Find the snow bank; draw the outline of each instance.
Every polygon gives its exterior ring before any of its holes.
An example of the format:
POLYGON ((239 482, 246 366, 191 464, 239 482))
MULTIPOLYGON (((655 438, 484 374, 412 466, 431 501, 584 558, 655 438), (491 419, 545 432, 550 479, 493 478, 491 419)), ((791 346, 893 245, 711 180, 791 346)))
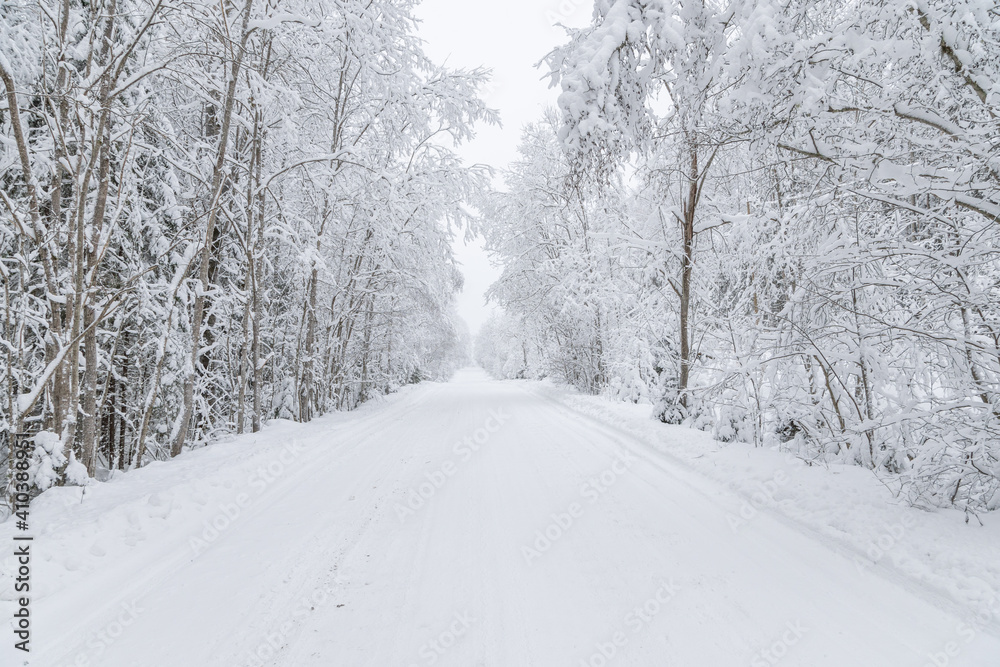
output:
MULTIPOLYGON (((303 466, 330 452, 330 440, 341 424, 356 424, 359 418, 405 399, 416 389, 411 385, 390 396, 371 401, 355 411, 324 416, 306 425, 279 419, 268 421, 259 433, 236 436, 190 452, 168 462, 155 462, 131 473, 116 473, 109 481, 82 487, 53 487, 36 498, 30 506, 30 534, 35 538, 35 555, 31 577, 31 597, 33 604, 77 583, 98 571, 114 571, 121 555, 133 551, 137 562, 169 565, 173 560, 197 557, 200 545, 208 544, 247 508, 233 503, 242 493, 247 507, 303 466)), ((0 616, 10 618, 17 564, 9 549, 5 549, 0 564, 0 616)), ((0 524, 0 543, 10 545, 17 532, 13 519, 0 524)))
POLYGON ((936 591, 936 599, 960 615, 986 617, 992 627, 1000 628, 1000 514, 980 515, 981 524, 958 510, 939 509, 931 511, 908 506, 870 471, 854 465, 809 465, 784 453, 743 443, 721 443, 707 433, 685 427, 663 424, 651 418, 651 406, 614 402, 602 397, 580 395, 546 382, 533 384, 532 390, 577 412, 626 432, 687 468, 724 485, 746 498, 741 515, 730 518, 733 530, 752 530, 753 516, 762 511, 795 524, 853 558, 860 571, 899 580, 910 589, 936 591))

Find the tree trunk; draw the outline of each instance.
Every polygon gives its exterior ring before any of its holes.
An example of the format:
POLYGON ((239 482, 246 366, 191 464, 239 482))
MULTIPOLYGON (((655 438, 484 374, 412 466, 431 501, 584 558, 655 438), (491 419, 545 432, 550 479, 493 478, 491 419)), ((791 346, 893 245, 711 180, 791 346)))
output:
POLYGON ((245 0, 243 11, 240 42, 236 50, 236 56, 231 65, 227 90, 223 110, 223 118, 219 132, 219 141, 213 174, 208 219, 206 225, 199 275, 199 288, 195 298, 191 327, 191 366, 187 369, 183 394, 183 410, 178 429, 171 447, 171 456, 175 457, 180 454, 187 437, 193 414, 194 384, 196 370, 199 366, 203 323, 207 293, 210 289, 209 277, 212 260, 212 245, 215 239, 215 230, 218 214, 219 199, 224 185, 225 165, 230 127, 242 62, 248 37, 248 27, 253 0, 245 0))
POLYGON ((699 193, 699 185, 698 154, 692 138, 687 137, 688 149, 687 191, 683 205, 682 233, 681 281, 679 314, 680 360, 680 369, 678 381, 678 401, 685 414, 691 407, 689 392, 689 385, 691 365, 691 323, 690 313, 693 265, 695 219, 699 193))
POLYGON ((306 327, 302 365, 299 401, 299 422, 309 422, 313 416, 314 370, 315 339, 317 323, 316 311, 317 305, 317 293, 318 269, 314 266, 310 275, 307 307, 306 312, 306 327))

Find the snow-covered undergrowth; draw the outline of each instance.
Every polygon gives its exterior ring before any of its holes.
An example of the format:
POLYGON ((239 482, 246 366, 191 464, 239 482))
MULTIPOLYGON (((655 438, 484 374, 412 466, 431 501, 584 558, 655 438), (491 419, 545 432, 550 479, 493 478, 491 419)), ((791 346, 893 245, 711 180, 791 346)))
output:
POLYGON ((788 454, 739 442, 723 443, 713 439, 710 434, 686 427, 663 424, 651 418, 651 405, 615 402, 602 397, 579 394, 546 381, 532 384, 535 391, 580 413, 621 429, 677 462, 741 494, 746 499, 739 514, 729 518, 733 531, 752 530, 752 522, 763 512, 789 520, 835 547, 844 550, 862 571, 918 582, 938 592, 942 601, 975 610, 990 625, 1000 628, 1000 513, 988 513, 969 519, 959 510, 913 508, 870 471, 850 464, 810 465, 788 454))

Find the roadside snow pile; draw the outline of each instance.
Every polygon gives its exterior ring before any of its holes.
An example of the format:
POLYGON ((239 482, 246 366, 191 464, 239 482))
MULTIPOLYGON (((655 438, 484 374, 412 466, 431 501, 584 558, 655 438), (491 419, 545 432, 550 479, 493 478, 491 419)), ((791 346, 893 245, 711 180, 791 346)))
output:
MULTIPOLYGON (((32 583, 32 600, 40 600, 71 585, 85 574, 98 569, 114 568, 121 553, 137 549, 148 551, 155 561, 162 561, 172 547, 188 547, 189 537, 178 532, 190 531, 191 525, 210 527, 218 515, 231 521, 221 509, 224 500, 230 500, 241 485, 251 491, 259 468, 266 476, 278 472, 282 450, 296 444, 287 440, 298 426, 286 421, 270 422, 259 434, 242 436, 190 452, 171 462, 154 462, 139 470, 126 474, 119 473, 107 482, 83 486, 52 487, 31 503, 29 533, 34 537, 36 546, 32 583)), ((6 558, 0 566, 0 606, 14 599, 13 558, 6 558)), ((0 541, 9 542, 15 528, 13 520, 0 525, 0 541)), ((284 459, 293 462, 287 453, 284 459)))
POLYGON ((710 434, 690 428, 663 424, 651 418, 651 406, 614 402, 602 397, 580 395, 546 382, 534 385, 534 390, 578 412, 631 434, 686 467, 724 485, 745 498, 738 516, 729 517, 733 531, 752 530, 751 521, 761 511, 793 523, 851 557, 861 573, 872 573, 894 579, 916 581, 937 592, 940 602, 953 608, 959 616, 978 619, 979 624, 1000 629, 1000 514, 992 513, 969 519, 960 510, 924 510, 909 506, 871 472, 853 465, 809 465, 791 455, 738 442, 724 443, 714 440, 710 434))
MULTIPOLYGON (((362 416, 410 394, 407 387, 397 393, 348 413, 336 413, 313 420, 307 429, 295 422, 277 419, 269 421, 259 433, 239 435, 187 453, 169 462, 154 462, 134 472, 115 474, 109 481, 85 486, 52 487, 31 502, 28 534, 34 537, 31 583, 33 604, 88 578, 89 573, 120 568, 124 552, 136 552, 128 562, 151 564, 163 572, 195 558, 250 507, 263 503, 262 494, 272 494, 294 480, 295 472, 351 442, 330 446, 332 434, 335 440, 341 423, 354 426, 362 416)), ((6 550, 0 563, 0 616, 9 617, 15 597, 16 559, 6 550)), ((11 544, 16 531, 14 520, 0 523, 0 543, 11 544)), ((124 581, 130 576, 153 577, 155 572, 121 572, 124 581)))

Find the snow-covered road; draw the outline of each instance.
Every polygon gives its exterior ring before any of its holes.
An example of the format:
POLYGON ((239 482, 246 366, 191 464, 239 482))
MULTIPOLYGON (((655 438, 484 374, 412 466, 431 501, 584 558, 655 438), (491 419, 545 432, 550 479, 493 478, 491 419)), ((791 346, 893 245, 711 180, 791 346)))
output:
MULTIPOLYGON (((611 665, 713 667, 774 665, 850 667, 994 666, 1000 664, 1000 640, 965 625, 922 595, 858 567, 853 560, 763 512, 733 528, 744 499, 674 463, 615 430, 557 404, 526 383, 492 382, 470 369, 450 383, 418 386, 387 404, 349 416, 326 417, 306 426, 283 424, 265 430, 252 454, 239 452, 239 443, 217 445, 131 475, 65 513, 65 531, 37 538, 37 549, 86 550, 73 564, 37 568, 35 578, 57 581, 36 606, 31 666, 90 664, 104 667, 181 666, 407 667, 417 665, 570 667, 611 665), (101 538, 117 530, 134 542, 119 546, 101 538)), ((56 516, 42 503, 38 515, 56 516)))

